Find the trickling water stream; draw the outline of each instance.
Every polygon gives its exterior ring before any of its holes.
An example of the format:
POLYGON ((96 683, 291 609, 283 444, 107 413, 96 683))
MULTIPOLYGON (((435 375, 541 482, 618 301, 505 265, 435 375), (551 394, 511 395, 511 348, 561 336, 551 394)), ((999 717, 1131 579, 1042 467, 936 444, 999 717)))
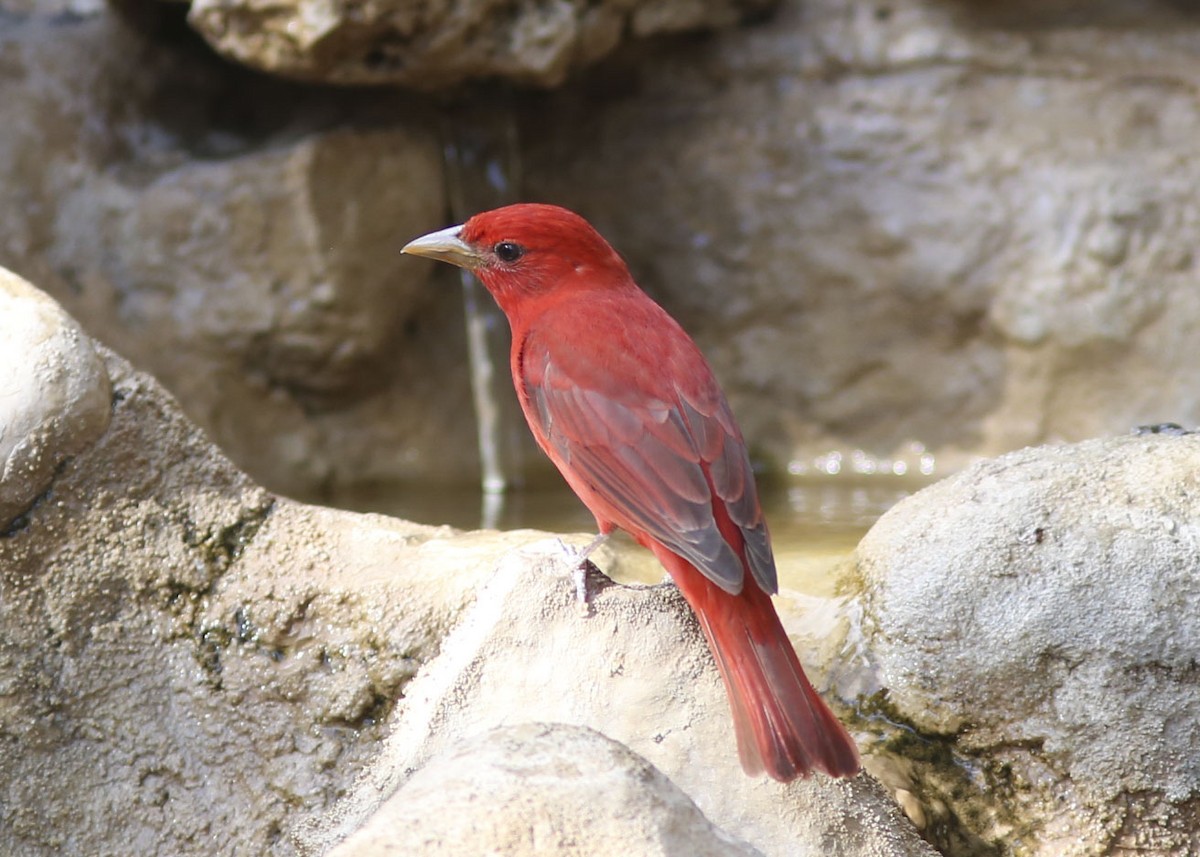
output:
MULTIPOLYGON (((506 490, 524 482, 520 432, 526 429, 507 373, 509 342, 507 321, 475 277, 463 269, 461 276, 464 298, 469 361, 481 465, 481 516, 484 527, 495 527, 504 511, 506 490)), ((467 99, 445 111, 444 149, 451 214, 459 224, 475 213, 515 202, 519 185, 519 159, 515 121, 506 91, 499 90, 467 99)))
MULTIPOLYGON (((425 486, 408 490, 358 488, 350 495, 333 499, 334 504, 365 511, 377 511, 427 523, 447 523, 463 529, 538 529, 562 533, 593 532, 594 519, 559 480, 548 486, 529 485, 522 450, 526 427, 507 372, 510 339, 506 319, 474 276, 461 270, 471 377, 482 476, 478 489, 425 486)), ((787 487, 763 491, 763 501, 778 562, 781 588, 819 597, 831 595, 836 569, 875 520, 899 499, 919 487, 933 470, 932 456, 921 455, 919 462, 890 461, 881 469, 867 456, 856 453, 845 462, 850 474, 837 478, 806 478, 787 487)), ((475 213, 515 202, 519 198, 520 160, 511 93, 501 87, 478 92, 449 106, 443 113, 444 153, 452 218, 461 223, 475 213)), ((629 581, 658 582, 664 573, 650 554, 631 544, 631 550, 622 550, 612 576, 629 581)), ((808 465, 788 468, 791 474, 840 474, 842 455, 834 453, 808 465)))
MULTIPOLYGON (((929 481, 913 477, 875 476, 869 477, 842 476, 834 478, 811 478, 763 488, 762 499, 775 550, 782 589, 823 597, 832 593, 835 572, 870 526, 891 506, 929 481)), ((463 529, 491 528, 510 529, 531 528, 557 533, 593 533, 595 521, 564 483, 556 479, 548 484, 538 484, 504 494, 505 503, 490 512, 486 507, 487 494, 478 488, 423 485, 405 489, 393 485, 376 489, 360 488, 333 498, 336 505, 363 511, 375 511, 429 524, 448 524, 463 529)), ((613 576, 627 581, 658 582, 665 573, 650 554, 633 545, 629 550, 621 550, 622 561, 613 576)))

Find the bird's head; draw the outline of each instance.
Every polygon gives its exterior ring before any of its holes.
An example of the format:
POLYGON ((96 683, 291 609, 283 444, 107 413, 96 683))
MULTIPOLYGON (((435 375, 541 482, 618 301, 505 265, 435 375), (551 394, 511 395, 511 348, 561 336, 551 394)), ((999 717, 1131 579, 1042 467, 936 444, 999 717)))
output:
POLYGON ((417 238, 403 247, 403 252, 440 260, 465 268, 476 274, 507 314, 534 298, 577 288, 619 288, 633 285, 626 264, 597 231, 582 217, 562 207, 540 204, 517 204, 477 214, 463 224, 417 238))

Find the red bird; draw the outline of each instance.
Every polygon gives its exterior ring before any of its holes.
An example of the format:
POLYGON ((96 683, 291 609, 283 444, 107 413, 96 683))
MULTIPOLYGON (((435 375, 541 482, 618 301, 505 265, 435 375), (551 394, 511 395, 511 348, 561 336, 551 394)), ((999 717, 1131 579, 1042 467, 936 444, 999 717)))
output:
POLYGON ((636 285, 624 261, 582 217, 557 206, 518 204, 478 214, 464 224, 417 238, 403 252, 441 260, 474 271, 508 318, 512 332, 511 371, 521 406, 536 440, 596 519, 602 537, 620 527, 653 552, 670 574, 696 614, 723 678, 732 710, 741 762, 748 775, 766 774, 785 782, 819 770, 836 777, 851 777, 861 768, 855 744, 809 683, 770 600, 778 588, 775 564, 743 437, 708 364, 684 330, 636 285))

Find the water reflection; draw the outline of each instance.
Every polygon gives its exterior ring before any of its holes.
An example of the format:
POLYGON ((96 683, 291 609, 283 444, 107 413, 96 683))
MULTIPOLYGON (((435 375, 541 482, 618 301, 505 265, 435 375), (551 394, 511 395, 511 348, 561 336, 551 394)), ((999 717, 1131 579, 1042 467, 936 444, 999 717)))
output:
MULTIPOLYGON (((836 478, 811 478, 763 488, 762 498, 773 541, 782 589, 817 596, 831 595, 839 567, 871 525, 892 505, 930 481, 914 477, 843 475, 836 478)), ((420 486, 361 489, 333 498, 335 505, 362 511, 378 512, 429 524, 447 524, 460 529, 534 529, 557 533, 594 534, 595 520, 564 484, 557 482, 508 492, 502 506, 488 503, 495 500, 475 487, 420 486)), ((617 541, 618 549, 609 556, 617 563, 611 568, 601 559, 599 564, 614 576, 625 581, 658 582, 664 573, 650 555, 628 542, 617 541)))
MULTIPOLYGON (((476 278, 464 269, 460 274, 464 298, 469 362, 481 464, 482 508, 485 526, 494 527, 505 505, 503 494, 508 488, 520 485, 525 473, 521 456, 524 421, 507 373, 510 338, 506 320, 476 278)), ((515 119, 508 90, 500 86, 447 106, 443 134, 448 197, 454 221, 461 223, 475 213, 515 202, 520 184, 520 160, 515 119)))

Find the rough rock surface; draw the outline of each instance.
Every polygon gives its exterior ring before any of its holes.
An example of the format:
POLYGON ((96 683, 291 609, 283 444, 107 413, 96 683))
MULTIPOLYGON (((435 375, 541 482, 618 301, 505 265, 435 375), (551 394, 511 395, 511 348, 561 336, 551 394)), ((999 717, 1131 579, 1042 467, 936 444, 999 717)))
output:
POLYGON ((57 469, 71 456, 87 448, 107 428, 110 415, 110 388, 108 374, 90 339, 56 302, 7 270, 0 268, 0 477, 0 532, 9 528, 15 518, 28 510, 51 482, 57 469))
MULTIPOLYGON (((904 501, 883 517, 858 547, 858 563, 867 584, 867 623, 873 631, 871 648, 894 711, 926 735, 951 738, 976 771, 976 806, 991 804, 989 813, 974 812, 975 818, 991 819, 1001 803, 1011 828, 999 841, 1021 840, 1033 855, 1197 853, 1200 842, 1200 673, 1196 668, 1200 639, 1200 435, 1143 435, 1091 441, 1069 446, 1028 449, 979 464, 904 501)), ((961 817, 973 817, 965 800, 961 817)))
MULTIPOLYGON (((987 4, 947 0, 898 0, 881 5, 807 0, 783 5, 769 23, 623 49, 555 94, 516 96, 524 196, 570 204, 592 219, 629 259, 643 284, 695 334, 714 363, 756 452, 802 469, 831 448, 914 462, 909 443, 921 441, 942 467, 1032 443, 1113 433, 1160 419, 1200 424, 1200 376, 1188 371, 1200 315, 1196 246, 1200 246, 1197 77, 1200 12, 1169 0, 987 4)), ((62 2, 0 0, 18 10, 1 29, 0 263, 40 282, 93 333, 160 377, 235 460, 272 488, 306 496, 360 481, 472 477, 477 471, 457 285, 394 253, 406 238, 446 223, 436 104, 386 91, 320 90, 249 75, 165 32, 138 39, 98 16, 62 15, 62 2)))
MULTIPOLYGON (((113 385, 109 429, 64 463, 37 505, 0 539, 0 853, 18 855, 289 853, 281 839, 298 809, 317 810, 335 800, 353 769, 369 758, 391 705, 419 666, 435 654, 440 640, 501 553, 528 536, 466 536, 389 519, 308 507, 272 497, 242 475, 184 418, 160 386, 105 349, 100 350, 113 385)), ((24 378, 38 356, 32 351, 16 371, 24 378)))
POLYGON ((234 460, 276 490, 309 497, 336 483, 428 476, 439 467, 431 451, 448 442, 460 448, 463 473, 476 468, 465 368, 459 290, 431 280, 432 264, 416 267, 397 252, 405 240, 445 219, 441 159, 432 114, 409 98, 303 90, 224 67, 209 55, 150 45, 105 18, 31 18, 0 27, 0 98, 6 117, 0 148, 0 261, 50 291, 91 333, 155 375, 178 396, 189 416, 216 437, 234 460))
POLYGON ((495 728, 449 749, 422 768, 374 814, 365 826, 329 853, 329 857, 376 857, 420 854, 424 857, 460 857, 470 855, 609 857, 689 855, 695 857, 761 857, 761 852, 730 837, 707 821, 690 799, 665 776, 627 748, 588 728, 558 724, 529 723, 495 728))
POLYGON ((809 0, 785 4, 770 24, 728 32, 708 42, 655 50, 528 105, 523 126, 527 195, 566 204, 590 217, 629 259, 641 284, 664 302, 709 353, 749 439, 781 464, 794 459, 802 469, 824 450, 860 447, 876 458, 912 457, 907 442, 919 441, 948 468, 1030 444, 1119 433, 1149 421, 1200 423, 1200 374, 1189 371, 1200 314, 1200 198, 1200 162, 1191 156, 1200 128, 1194 81, 1200 73, 1200 15, 1195 6, 1168 2, 981 3, 904 0, 884 3, 809 0))
POLYGON ((410 773, 492 727, 529 722, 556 722, 593 728, 645 758, 687 794, 714 825, 771 856, 932 855, 880 785, 866 775, 847 781, 821 777, 782 785, 766 778, 746 778, 738 762, 723 687, 694 620, 675 587, 603 587, 592 602, 592 615, 581 615, 561 548, 551 540, 505 556, 463 620, 444 641, 439 657, 408 687, 405 703, 380 753, 345 801, 314 819, 300 834, 301 851, 312 855, 345 838, 376 811, 381 801, 405 783, 410 773))
POLYGON ((395 84, 422 89, 444 88, 470 79, 499 78, 550 87, 562 83, 568 74, 607 55, 626 38, 729 26, 744 16, 763 13, 774 0, 559 0, 543 3, 482 1, 459 3, 434 0, 412 3, 384 0, 367 3, 315 0, 268 4, 246 0, 192 0, 188 21, 218 51, 248 66, 278 74, 326 82, 395 84))
MULTIPOLYGON (((298 504, 259 489, 215 449, 156 382, 98 345, 101 374, 111 385, 108 426, 66 457, 33 506, 0 536, 0 853, 25 855, 208 854, 310 854, 315 831, 335 846, 380 800, 377 784, 395 784, 454 741, 502 723, 561 714, 611 730, 665 763, 698 802, 777 854, 777 842, 837 836, 849 854, 927 854, 884 791, 868 778, 782 787, 740 775, 717 675, 688 610, 674 589, 609 589, 598 598, 596 617, 579 616, 560 543, 540 567, 512 548, 531 539, 529 532, 468 534, 298 504), (341 800, 360 770, 367 790, 341 800), (425 667, 422 691, 410 681, 425 667)), ((703 831, 713 848, 730 843, 645 765, 636 779, 676 809, 629 822, 630 835, 677 828, 680 843, 703 831)), ((14 356, 16 377, 53 393, 65 379, 39 371, 44 354, 32 348, 14 356)), ((52 307, 60 330, 67 326, 57 307, 24 284, 0 324, 52 307)), ((0 424, 10 424, 7 404, 21 405, 35 396, 0 398, 0 424)), ((62 367, 94 379, 96 366, 75 360, 62 367)))

